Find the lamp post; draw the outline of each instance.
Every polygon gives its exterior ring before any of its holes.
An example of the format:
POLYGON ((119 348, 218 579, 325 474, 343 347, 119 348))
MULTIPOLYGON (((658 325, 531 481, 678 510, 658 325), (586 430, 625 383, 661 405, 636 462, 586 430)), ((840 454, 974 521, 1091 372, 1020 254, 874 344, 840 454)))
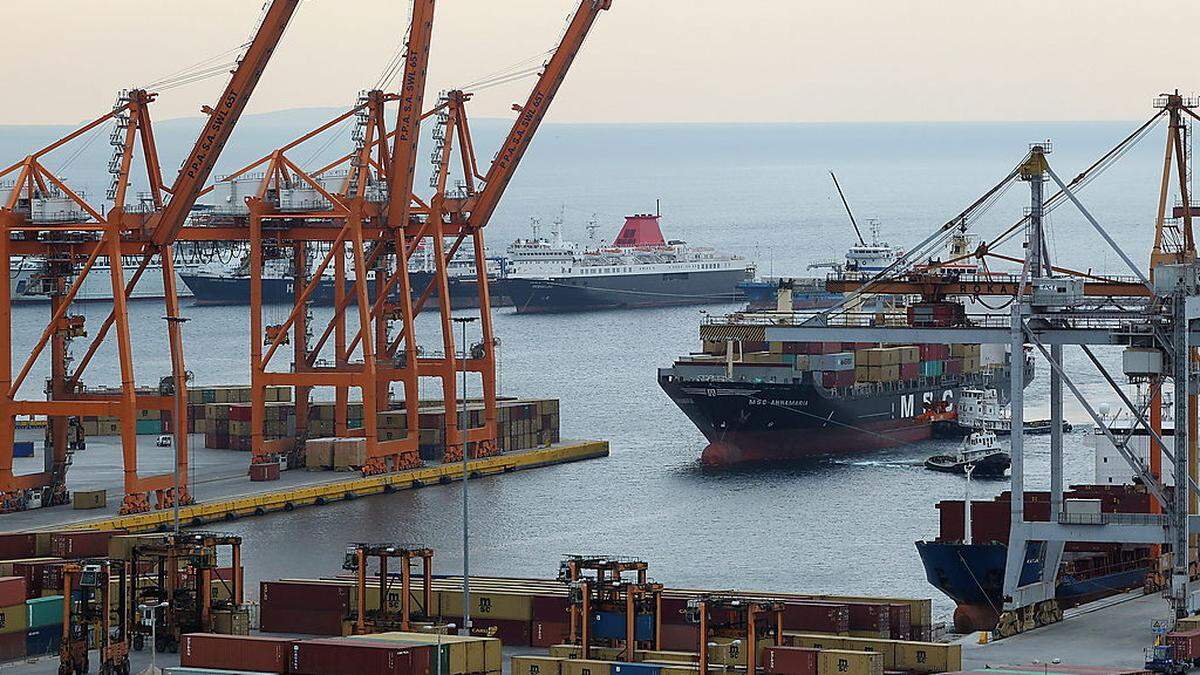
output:
POLYGON ((455 624, 451 623, 442 626, 438 626, 435 631, 437 636, 437 645, 435 655, 435 659, 437 663, 435 670, 435 675, 443 675, 441 667, 441 638, 444 630, 447 631, 452 631, 456 629, 455 624))
POLYGON ((469 524, 468 489, 469 474, 467 433, 468 427, 467 386, 467 359, 469 355, 467 348, 467 325, 477 320, 477 317, 455 317, 451 319, 462 326, 462 356, 461 361, 462 369, 461 417, 459 421, 462 461, 463 553, 463 620, 461 630, 461 635, 469 635, 471 626, 470 615, 471 602, 470 597, 469 566, 469 524))
POLYGON ((157 610, 165 608, 169 606, 169 602, 165 601, 151 605, 145 604, 141 604, 137 607, 143 618, 145 624, 147 613, 149 613, 149 621, 151 628, 151 672, 156 672, 156 663, 157 641, 156 637, 157 617, 157 610))

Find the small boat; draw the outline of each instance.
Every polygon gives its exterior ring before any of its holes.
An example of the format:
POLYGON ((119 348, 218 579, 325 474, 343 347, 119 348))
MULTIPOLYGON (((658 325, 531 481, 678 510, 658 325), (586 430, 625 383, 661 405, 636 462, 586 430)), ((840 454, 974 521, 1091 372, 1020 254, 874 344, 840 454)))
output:
POLYGON ((928 470, 964 474, 971 466, 971 473, 977 477, 1002 477, 1011 464, 1011 454, 999 447, 996 434, 990 431, 975 431, 965 438, 959 451, 953 454, 939 454, 926 459, 925 466, 928 470))
MULTIPOLYGON (((982 389, 970 388, 961 391, 956 407, 957 417, 956 423, 957 429, 945 429, 943 435, 948 436, 957 432, 961 436, 976 430, 987 430, 1001 436, 1012 435, 1012 421, 1008 411, 999 401, 996 389, 982 389)), ((1051 433, 1053 428, 1052 421, 1047 419, 1027 419, 1022 422, 1024 435, 1042 435, 1051 433)), ((1062 420, 1062 429, 1064 433, 1069 433, 1074 429, 1068 421, 1062 420)))

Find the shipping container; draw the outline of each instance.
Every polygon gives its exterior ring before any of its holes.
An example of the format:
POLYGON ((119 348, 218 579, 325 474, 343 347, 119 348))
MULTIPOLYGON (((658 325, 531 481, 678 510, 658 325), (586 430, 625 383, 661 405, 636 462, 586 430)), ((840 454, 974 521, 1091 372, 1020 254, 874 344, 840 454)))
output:
POLYGON ((8 576, 4 577, 0 577, 0 607, 6 607, 24 603, 28 597, 26 579, 22 576, 8 576))
POLYGON ((72 508, 78 510, 88 510, 106 507, 106 490, 101 489, 97 490, 83 491, 79 490, 72 492, 72 508))
POLYGON ((914 642, 896 641, 895 646, 896 660, 895 669, 918 673, 937 673, 958 671, 962 670, 962 645, 954 643, 914 642))
POLYGON ((76 532, 59 532, 51 534, 50 543, 50 554, 59 558, 74 559, 92 557, 102 557, 107 556, 109 541, 113 535, 121 533, 110 531, 80 531, 76 532))
POLYGON ((251 481, 259 482, 279 480, 280 476, 280 467, 279 462, 272 462, 251 464, 249 468, 249 477, 251 481))
POLYGON ((45 597, 33 598, 26 601, 27 611, 27 629, 35 629, 62 624, 63 602, 63 595, 54 595, 45 597))
POLYGON ((534 620, 531 624, 531 632, 529 645, 535 647, 548 647, 555 644, 560 644, 568 639, 569 623, 565 622, 555 622, 534 620))
MULTIPOLYGON (((592 633, 596 638, 607 639, 625 639, 627 635, 626 615, 622 612, 606 611, 592 612, 590 627, 592 633)), ((654 617, 650 614, 640 614, 635 617, 634 632, 636 640, 652 640, 654 636, 654 617)))
POLYGON ((611 662, 598 660, 590 660, 575 659, 562 662, 561 675, 612 675, 612 666, 611 662))
POLYGON ((37 557, 37 536, 32 533, 6 533, 0 535, 0 560, 10 560, 37 557))
POLYGON ((844 633, 850 630, 850 616, 849 606, 844 603, 831 603, 796 601, 789 601, 784 604, 783 623, 785 630, 792 631, 830 633, 844 633))
MULTIPOLYGON (((471 616, 480 618, 521 620, 530 621, 533 617, 531 596, 506 593, 476 593, 472 588, 471 599, 472 605, 471 616)), ((448 617, 461 617, 463 613, 463 597, 460 591, 439 592, 441 615, 448 617)))
POLYGON ((264 609, 268 606, 281 609, 298 609, 314 611, 339 611, 346 616, 351 608, 350 583, 295 582, 281 581, 276 582, 262 581, 260 587, 260 601, 264 609))
POLYGON ((818 675, 883 675, 882 657, 879 653, 844 650, 824 650, 818 653, 818 675))
POLYGON ((19 604, 0 608, 0 634, 17 633, 25 633, 27 629, 27 608, 23 598, 19 604))
POLYGON ((660 675, 661 667, 655 664, 618 662, 611 665, 610 675, 660 675))
POLYGON ((523 656, 513 655, 510 660, 510 675, 562 675, 562 666, 564 659, 550 657, 532 656, 523 656))
POLYGON ((770 646, 765 649, 765 655, 762 665, 764 672, 773 675, 817 675, 819 650, 810 648, 782 646, 770 646))
POLYGON ((0 631, 0 663, 18 660, 25 658, 27 654, 26 650, 28 637, 26 632, 22 630, 13 632, 0 631))
POLYGON ((25 651, 27 656, 58 655, 62 636, 61 616, 60 623, 29 630, 25 636, 25 651))
POLYGON ((194 633, 182 636, 179 648, 180 664, 184 666, 220 669, 232 669, 276 673, 286 673, 291 654, 291 645, 296 641, 289 638, 237 636, 194 633))
POLYGON ((412 645, 399 646, 380 640, 321 639, 293 643, 288 672, 300 675, 361 675, 365 673, 376 675, 430 675, 431 655, 432 650, 428 646, 412 645))

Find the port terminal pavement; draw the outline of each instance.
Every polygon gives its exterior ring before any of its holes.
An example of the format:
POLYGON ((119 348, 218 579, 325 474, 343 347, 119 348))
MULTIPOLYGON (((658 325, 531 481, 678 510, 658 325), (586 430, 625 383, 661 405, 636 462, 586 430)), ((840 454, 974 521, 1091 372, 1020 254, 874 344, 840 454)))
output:
POLYGON ((1043 666, 1046 672, 1056 672, 1056 665, 1130 669, 1140 670, 1144 668, 1144 649, 1154 643, 1153 625, 1155 621, 1169 619, 1173 614, 1166 601, 1158 594, 1145 595, 1140 591, 1133 591, 1068 610, 1063 621, 1000 640, 979 644, 978 633, 961 638, 963 665, 965 671, 1003 670, 1005 666, 1043 666))
MULTIPOLYGON (((180 508, 181 525, 186 527, 349 499, 381 493, 461 480, 461 464, 428 462, 421 468, 365 478, 357 472, 285 470, 278 481, 251 482, 248 477, 249 453, 204 447, 203 434, 192 434, 189 439, 191 457, 189 470, 195 504, 180 508)), ((88 437, 87 449, 74 455, 68 482, 69 491, 107 489, 107 505, 103 508, 76 511, 69 505, 35 509, 0 515, 0 531, 77 528, 82 529, 127 529, 138 532, 170 527, 174 516, 171 509, 119 517, 117 512, 121 502, 123 480, 121 451, 118 437, 88 437)), ((469 462, 469 471, 475 477, 607 456, 609 451, 607 441, 565 441, 546 447, 510 452, 469 462)), ((170 473, 174 449, 155 447, 155 436, 140 436, 139 441, 139 471, 145 473, 170 473)), ((42 457, 13 459, 16 473, 33 473, 41 469, 42 457)), ((19 430, 17 440, 32 440, 40 447, 43 430, 19 430)))

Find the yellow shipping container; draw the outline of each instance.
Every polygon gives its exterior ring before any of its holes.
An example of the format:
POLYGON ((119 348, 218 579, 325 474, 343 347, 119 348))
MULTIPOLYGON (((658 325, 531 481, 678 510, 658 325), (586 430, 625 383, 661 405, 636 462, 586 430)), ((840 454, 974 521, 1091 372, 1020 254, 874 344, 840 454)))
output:
POLYGON ((896 641, 896 669, 924 673, 933 673, 957 671, 962 670, 962 648, 961 644, 896 641))
POLYGON ((698 664, 699 660, 699 654, 692 652, 670 651, 658 650, 637 651, 638 661, 654 661, 667 663, 698 664))
POLYGON ((856 651, 875 652, 881 654, 883 661, 883 669, 888 670, 897 670, 896 663, 896 652, 898 641, 887 639, 876 639, 853 636, 841 638, 838 648, 848 650, 856 651))
MULTIPOLYGON (((483 593, 471 592, 472 614, 478 618, 532 621, 532 596, 497 593, 483 593)), ((463 597, 461 592, 441 592, 441 614, 448 616, 459 616, 463 614, 463 597)))
POLYGON ((7 634, 27 631, 27 607, 25 603, 21 604, 0 608, 0 634, 7 634))
MULTIPOLYGON (((549 656, 568 659, 580 659, 582 655, 581 648, 577 645, 554 645, 549 648, 549 656)), ((590 656, 594 659, 610 661, 620 658, 624 652, 624 648, 612 647, 601 647, 593 646, 590 650, 590 656)))
POLYGON ((606 661, 592 660, 567 660, 562 663, 561 671, 561 675, 612 675, 612 664, 606 661))
POLYGON ((794 633, 784 631, 784 641, 785 645, 796 647, 819 649, 823 650, 828 649, 843 649, 846 645, 846 638, 834 635, 818 634, 794 633))
POLYGON ((872 652, 841 650, 822 650, 818 655, 817 675, 883 675, 883 660, 880 654, 872 652))
POLYGON ((513 655, 510 660, 510 675, 561 675, 564 659, 551 657, 529 656, 519 656, 513 655))

